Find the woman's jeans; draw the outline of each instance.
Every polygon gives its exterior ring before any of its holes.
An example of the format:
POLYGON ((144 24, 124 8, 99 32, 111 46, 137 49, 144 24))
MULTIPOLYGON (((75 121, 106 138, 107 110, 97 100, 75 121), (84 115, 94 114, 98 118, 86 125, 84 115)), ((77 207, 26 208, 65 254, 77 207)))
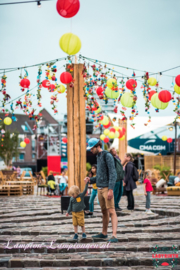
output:
POLYGON ((92 189, 92 191, 89 201, 89 211, 92 212, 94 211, 94 201, 97 194, 97 189, 92 189))
POLYGON ((134 210, 134 201, 133 190, 127 191, 126 189, 126 192, 128 200, 128 204, 127 209, 130 210, 134 210))
POLYGON ((60 183, 59 186, 60 192, 62 192, 66 189, 67 185, 66 183, 60 183))
POLYGON ((119 205, 118 205, 120 201, 121 197, 123 194, 123 182, 122 180, 117 182, 116 183, 114 189, 114 198, 115 208, 119 208, 119 205))

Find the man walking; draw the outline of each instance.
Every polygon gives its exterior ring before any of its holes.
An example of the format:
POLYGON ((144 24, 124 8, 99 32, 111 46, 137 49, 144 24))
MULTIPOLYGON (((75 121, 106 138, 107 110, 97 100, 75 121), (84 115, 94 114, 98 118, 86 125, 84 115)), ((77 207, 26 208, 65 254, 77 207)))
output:
POLYGON ((117 211, 121 211, 123 210, 119 207, 119 203, 121 198, 123 194, 123 188, 124 172, 123 167, 121 163, 121 161, 118 156, 115 148, 113 146, 110 150, 110 152, 114 159, 117 175, 117 179, 114 188, 114 196, 115 210, 117 211))
POLYGON ((92 185, 95 181, 98 189, 98 198, 103 216, 102 218, 103 220, 103 224, 102 233, 101 233, 97 235, 93 236, 93 238, 107 238, 107 232, 109 221, 109 216, 111 217, 112 229, 113 233, 111 239, 110 237, 109 242, 118 242, 118 240, 116 236, 117 230, 117 226, 118 222, 116 212, 115 213, 114 199, 113 190, 116 182, 117 176, 114 160, 112 156, 109 152, 105 151, 102 150, 102 142, 95 138, 91 138, 88 142, 88 145, 87 150, 90 150, 93 154, 97 154, 97 170, 96 177, 94 180, 89 177, 89 181, 92 185))

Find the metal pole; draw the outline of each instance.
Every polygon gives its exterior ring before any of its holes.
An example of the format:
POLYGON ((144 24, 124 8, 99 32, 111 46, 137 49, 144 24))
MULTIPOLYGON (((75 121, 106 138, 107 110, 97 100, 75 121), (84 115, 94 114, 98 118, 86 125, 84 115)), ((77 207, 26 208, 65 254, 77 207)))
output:
POLYGON ((177 123, 175 120, 175 137, 174 150, 174 176, 176 172, 176 149, 177 135, 177 123))

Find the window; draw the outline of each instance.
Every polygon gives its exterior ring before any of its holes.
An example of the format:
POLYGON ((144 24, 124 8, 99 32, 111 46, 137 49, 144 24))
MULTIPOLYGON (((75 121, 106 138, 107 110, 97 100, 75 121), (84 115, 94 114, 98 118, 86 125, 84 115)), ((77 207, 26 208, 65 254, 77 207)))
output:
POLYGON ((35 151, 35 145, 36 143, 34 139, 32 141, 32 151, 35 151))
POLYGON ((29 130, 27 126, 25 125, 21 125, 21 129, 22 128, 24 132, 29 132, 29 130))
POLYGON ((19 160, 21 161, 25 160, 24 159, 25 154, 24 153, 20 153, 19 156, 19 160))
POLYGON ((33 160, 36 159, 36 154, 34 153, 32 153, 32 158, 33 160))

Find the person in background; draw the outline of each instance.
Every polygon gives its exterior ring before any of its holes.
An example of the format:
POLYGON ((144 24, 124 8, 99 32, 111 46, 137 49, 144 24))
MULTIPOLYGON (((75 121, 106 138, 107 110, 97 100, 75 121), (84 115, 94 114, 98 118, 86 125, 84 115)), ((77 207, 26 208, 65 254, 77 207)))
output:
POLYGON ((131 154, 130 153, 126 153, 125 156, 123 164, 126 162, 125 171, 125 177, 123 185, 126 191, 127 196, 128 200, 128 205, 127 207, 128 211, 133 211, 134 209, 134 201, 133 190, 137 188, 136 184, 133 178, 133 169, 134 165, 133 162, 133 158, 131 154))
POLYGON ((145 178, 143 182, 144 193, 146 197, 146 213, 149 214, 153 214, 153 213, 150 209, 150 207, 151 199, 150 201, 151 193, 153 190, 150 179, 151 179, 151 176, 152 174, 150 170, 147 170, 145 173, 145 177, 143 178, 145 178))
POLYGON ((21 168, 18 166, 16 170, 17 172, 17 177, 19 177, 21 173, 21 168))
MULTIPOLYGON (((117 211, 121 211, 123 210, 119 207, 119 203, 121 198, 123 194, 123 179, 124 177, 120 180, 119 174, 120 176, 121 170, 119 173, 119 169, 117 172, 117 168, 120 168, 123 172, 123 167, 121 165, 121 160, 120 160, 119 156, 118 156, 115 148, 113 146, 110 150, 111 155, 115 158, 114 159, 117 175, 117 179, 116 182, 114 189, 114 196, 115 210, 117 211), (118 166, 119 164, 120 164, 120 166, 118 166), (120 163, 118 164, 116 163, 120 163)), ((124 173, 123 174, 124 176, 124 173)))
POLYGON ((86 185, 84 190, 81 194, 79 188, 80 187, 73 185, 75 186, 71 186, 68 193, 71 196, 68 209, 66 215, 67 216, 69 216, 70 212, 72 212, 72 218, 74 229, 75 234, 73 239, 76 240, 78 239, 78 227, 79 225, 82 229, 82 238, 86 238, 85 230, 84 213, 85 206, 84 199, 85 196, 88 188, 88 180, 86 180, 86 185))
POLYGON ((48 177, 47 182, 48 188, 47 186, 47 191, 48 191, 50 195, 54 195, 55 190, 56 188, 55 179, 53 175, 53 173, 54 172, 50 171, 48 177))
POLYGON ((68 185, 67 184, 68 180, 68 176, 65 175, 65 171, 62 171, 62 174, 61 174, 59 187, 60 191, 60 195, 64 195, 63 194, 65 190, 68 185))
POLYGON ((180 172, 178 172, 177 176, 174 180, 175 186, 180 186, 180 172))
MULTIPOLYGON (((92 183, 92 191, 89 201, 89 211, 85 211, 85 214, 89 215, 93 215, 94 207, 94 201, 97 195, 97 187, 95 182, 93 185, 92 183)), ((94 166, 93 164, 89 175, 90 178, 95 178, 96 176, 97 165, 94 164, 94 166)))

